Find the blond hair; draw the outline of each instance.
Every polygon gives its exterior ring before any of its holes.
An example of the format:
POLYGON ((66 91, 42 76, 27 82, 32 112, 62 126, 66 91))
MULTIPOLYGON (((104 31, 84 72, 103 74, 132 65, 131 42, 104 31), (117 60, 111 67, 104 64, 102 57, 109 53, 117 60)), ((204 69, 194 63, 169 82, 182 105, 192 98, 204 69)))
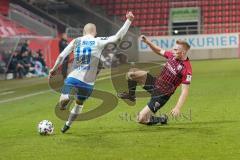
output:
POLYGON ((190 45, 184 40, 179 39, 179 40, 176 41, 176 44, 182 45, 185 50, 188 51, 190 49, 190 45))

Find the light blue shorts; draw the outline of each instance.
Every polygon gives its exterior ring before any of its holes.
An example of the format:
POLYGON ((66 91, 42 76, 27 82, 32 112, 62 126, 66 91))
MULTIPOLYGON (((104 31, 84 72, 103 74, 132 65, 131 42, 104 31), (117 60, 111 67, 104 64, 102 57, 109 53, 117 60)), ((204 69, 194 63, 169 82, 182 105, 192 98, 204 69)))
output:
POLYGON ((81 81, 77 79, 72 77, 69 77, 65 79, 63 88, 62 89, 62 94, 65 94, 76 95, 77 99, 83 101, 87 99, 91 94, 93 90, 94 85, 90 85, 81 81))

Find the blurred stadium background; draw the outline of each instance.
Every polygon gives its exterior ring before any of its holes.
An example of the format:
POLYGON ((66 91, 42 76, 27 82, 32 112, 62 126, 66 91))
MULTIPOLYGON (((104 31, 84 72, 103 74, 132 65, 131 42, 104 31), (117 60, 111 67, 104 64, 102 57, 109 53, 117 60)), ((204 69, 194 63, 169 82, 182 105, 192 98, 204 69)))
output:
MULTIPOLYGON (((216 160, 220 159, 235 160, 239 159, 240 140, 239 136, 240 130, 239 108, 240 100, 240 51, 239 47, 240 15, 240 0, 0 0, 0 137, 0 160, 65 159, 149 159, 178 160, 216 160), (115 96, 117 91, 114 87, 114 78, 120 81, 125 78, 125 72, 117 69, 132 66, 126 62, 146 62, 141 65, 150 68, 147 63, 153 68, 149 71, 157 73, 163 58, 154 55, 138 38, 141 34, 145 34, 155 43, 164 48, 171 48, 175 40, 179 38, 187 40, 192 47, 189 56, 192 61, 193 75, 189 97, 182 110, 183 116, 178 119, 169 119, 169 125, 163 126, 143 126, 135 122, 136 115, 150 98, 137 98, 136 105, 131 107, 122 100, 117 100, 117 107, 109 113, 88 121, 76 122, 69 132, 63 135, 59 130, 65 122, 58 118, 54 111, 55 105, 59 98, 59 93, 54 92, 49 88, 47 76, 48 70, 54 63, 60 51, 59 44, 63 33, 67 33, 68 41, 82 34, 83 25, 89 22, 96 23, 98 36, 109 36, 115 33, 121 26, 125 20, 125 14, 128 9, 134 12, 135 20, 123 42, 116 45, 112 44, 108 46, 104 52, 106 64, 106 69, 102 70, 98 77, 95 89, 102 91, 115 96), (53 135, 45 137, 39 136, 36 130, 36 125, 45 118, 53 122, 55 129, 53 135), (22 72, 20 65, 24 65, 29 73, 24 72, 24 76, 18 76, 13 81, 16 64, 19 64, 17 72, 22 72), (41 78, 24 78, 37 76, 41 78), (123 63, 127 63, 119 67, 115 67, 123 63), (191 120, 187 119, 191 113, 191 120)), ((83 112, 94 110, 104 99, 97 97, 90 97, 86 103, 83 112)), ((179 88, 160 113, 168 113, 176 103, 180 90, 179 88)), ((118 87, 123 90, 128 84, 118 87)), ((110 97, 106 96, 107 102, 111 102, 110 97)))
POLYGON ((0 69, 1 79, 11 78, 11 69, 9 69, 13 53, 19 54, 23 45, 26 40, 30 40, 29 49, 33 54, 40 50, 48 67, 52 67, 59 52, 58 43, 63 32, 67 33, 68 39, 74 38, 82 35, 82 29, 84 25, 89 22, 97 24, 98 36, 108 36, 114 34, 122 24, 125 19, 125 13, 130 9, 135 15, 135 19, 128 35, 127 35, 124 40, 132 43, 131 47, 126 51, 113 50, 124 57, 118 56, 116 59, 123 63, 127 61, 150 62, 160 58, 150 52, 148 48, 138 40, 139 35, 144 34, 150 37, 153 42, 164 48, 171 48, 177 38, 187 39, 192 47, 191 54, 189 55, 191 59, 208 59, 231 58, 240 58, 239 42, 240 20, 240 1, 236 0, 184 0, 186 1, 177 0, 84 0, 0 0, 0 69))

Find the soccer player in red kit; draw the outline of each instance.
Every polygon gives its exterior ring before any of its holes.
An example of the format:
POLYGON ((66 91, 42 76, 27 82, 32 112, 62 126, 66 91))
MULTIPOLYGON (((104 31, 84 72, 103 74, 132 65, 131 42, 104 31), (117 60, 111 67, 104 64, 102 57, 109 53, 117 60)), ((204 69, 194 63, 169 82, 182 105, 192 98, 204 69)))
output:
POLYGON ((128 80, 128 87, 129 91, 127 92, 119 93, 118 96, 123 99, 128 99, 131 101, 135 101, 135 92, 137 84, 143 85, 145 90, 146 90, 151 94, 151 98, 149 102, 142 110, 139 114, 137 119, 139 123, 146 124, 150 125, 159 123, 163 124, 167 124, 167 116, 165 115, 159 117, 153 116, 169 99, 179 85, 181 84, 181 93, 177 103, 171 111, 172 116, 178 116, 183 105, 188 95, 189 90, 189 86, 191 82, 192 72, 191 66, 188 56, 187 58, 187 53, 191 46, 185 41, 181 40, 177 40, 175 45, 171 51, 166 51, 159 47, 154 44, 144 36, 141 36, 141 38, 156 54, 166 57, 167 61, 163 67, 161 73, 156 77, 154 77, 147 72, 136 68, 131 68, 127 74, 128 80))

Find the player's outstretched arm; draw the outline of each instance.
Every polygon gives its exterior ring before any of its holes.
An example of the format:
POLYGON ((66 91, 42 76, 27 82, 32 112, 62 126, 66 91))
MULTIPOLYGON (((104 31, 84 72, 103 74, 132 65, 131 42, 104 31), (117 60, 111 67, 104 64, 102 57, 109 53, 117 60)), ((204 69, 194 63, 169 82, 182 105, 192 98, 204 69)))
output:
POLYGON ((180 111, 183 105, 187 98, 189 91, 189 85, 187 84, 182 84, 181 93, 177 103, 175 107, 171 110, 171 114, 175 117, 180 115, 180 111))
POLYGON ((54 74, 58 68, 62 63, 65 58, 73 51, 74 41, 76 40, 72 40, 68 45, 61 53, 58 57, 52 69, 50 69, 49 74, 49 78, 51 78, 54 74))
POLYGON ((152 50, 153 51, 157 54, 163 56, 165 51, 166 50, 164 50, 153 43, 144 35, 141 35, 140 37, 144 43, 146 43, 152 50))
POLYGON ((119 40, 123 39, 123 38, 126 34, 130 26, 132 21, 133 21, 134 17, 133 13, 130 11, 126 13, 126 17, 127 19, 124 24, 118 32, 114 35, 109 37, 109 38, 102 40, 98 43, 100 43, 100 46, 104 47, 106 44, 111 43, 117 42, 119 40))
POLYGON ((126 13, 126 17, 127 19, 121 29, 117 32, 115 36, 116 36, 117 39, 123 39, 123 38, 126 34, 130 26, 132 21, 133 21, 134 17, 133 13, 130 11, 126 13))

